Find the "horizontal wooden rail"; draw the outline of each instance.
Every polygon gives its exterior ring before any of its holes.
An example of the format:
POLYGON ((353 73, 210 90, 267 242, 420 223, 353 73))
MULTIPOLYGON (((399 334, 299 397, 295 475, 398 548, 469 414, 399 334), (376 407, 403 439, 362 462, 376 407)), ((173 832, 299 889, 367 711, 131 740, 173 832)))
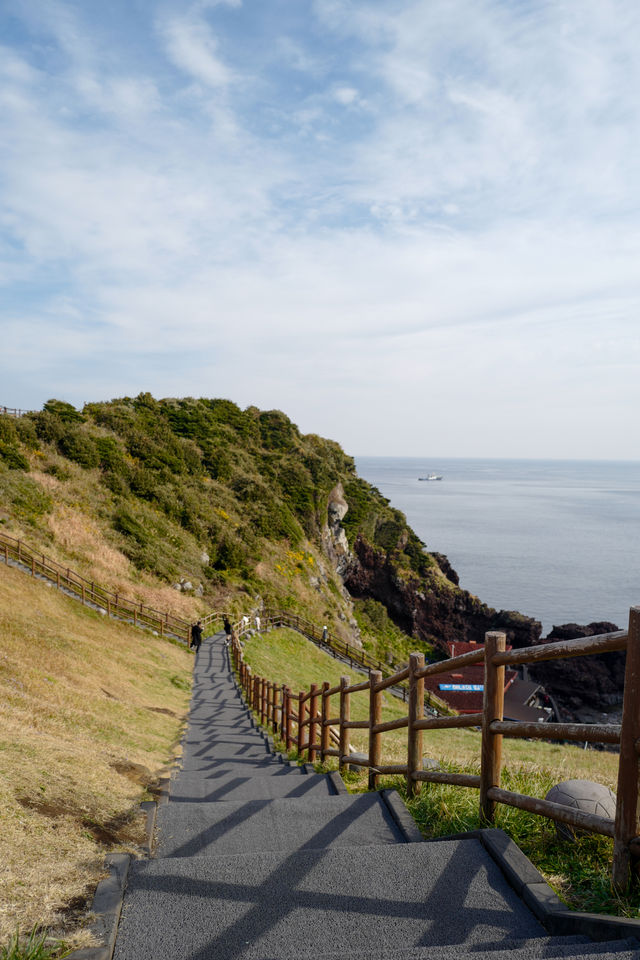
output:
POLYGON ((484 648, 480 645, 477 650, 448 659, 429 664, 427 664, 417 672, 417 677, 422 678, 453 670, 462 667, 484 662, 484 648))
POLYGON ((370 725, 370 720, 363 720, 361 721, 345 721, 342 726, 347 729, 369 729, 370 725))
POLYGON ((349 686, 344 691, 349 694, 366 690, 370 690, 370 684, 369 680, 368 680, 361 683, 349 686))
POLYGON ((404 728, 408 726, 409 720, 408 716, 394 720, 383 722, 372 727, 373 733, 381 733, 404 728))
POLYGON ((489 790, 490 798, 498 802, 569 824, 573 826, 610 837, 614 837, 614 820, 583 812, 571 807, 546 800, 531 797, 499 788, 494 787, 489 790))
POLYGON ((324 751, 324 755, 327 756, 336 757, 340 757, 340 751, 339 749, 329 748, 324 751))
POLYGON ((407 668, 384 679, 379 683, 375 684, 375 690, 378 692, 394 686, 407 679, 409 675, 409 669, 407 668))
POLYGON ((577 657, 623 650, 626 648, 628 631, 619 631, 614 633, 594 636, 571 640, 566 640, 503 652, 495 655, 492 659, 493 665, 512 665, 543 662, 549 660, 577 657))
POLYGON ((349 755, 344 758, 347 763, 352 765, 364 767, 369 767, 369 762, 368 758, 353 756, 355 755, 349 755))
POLYGON ((616 744, 620 742, 621 724, 590 724, 531 722, 493 721, 490 726, 491 732, 502 736, 533 739, 566 740, 581 742, 595 742, 616 744))
POLYGON ((416 721, 415 728, 423 730, 438 729, 445 729, 474 727, 482 725, 483 714, 478 713, 474 714, 465 714, 453 717, 431 717, 416 721))
POLYGON ((410 774, 411 778, 417 781, 447 784, 472 788, 479 788, 481 783, 481 779, 479 775, 475 775, 438 771, 426 770, 417 770, 410 774))
POLYGON ((389 765, 378 765, 376 768, 377 773, 381 775, 406 775, 408 770, 407 764, 393 764, 389 765))

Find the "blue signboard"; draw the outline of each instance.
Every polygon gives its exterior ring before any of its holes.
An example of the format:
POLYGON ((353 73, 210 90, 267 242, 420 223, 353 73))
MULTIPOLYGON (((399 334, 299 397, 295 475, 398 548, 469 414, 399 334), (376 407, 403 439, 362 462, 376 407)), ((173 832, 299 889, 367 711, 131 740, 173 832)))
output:
POLYGON ((439 684, 439 690, 444 691, 467 692, 483 692, 484 688, 484 684, 439 684))

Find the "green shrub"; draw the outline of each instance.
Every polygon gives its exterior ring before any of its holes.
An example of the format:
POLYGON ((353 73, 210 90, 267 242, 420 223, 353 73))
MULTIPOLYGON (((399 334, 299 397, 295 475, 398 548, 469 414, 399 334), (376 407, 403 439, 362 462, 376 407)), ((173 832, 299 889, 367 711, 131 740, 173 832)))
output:
POLYGON ((17 471, 7 469, 3 464, 0 470, 0 500, 8 509, 16 517, 32 525, 36 523, 39 518, 50 511, 54 505, 51 498, 37 482, 17 471))
POLYGON ((9 469, 29 471, 29 463, 27 459, 18 448, 18 447, 0 440, 0 458, 9 469))
POLYGON ((95 439, 87 433, 77 427, 68 427, 58 442, 58 449, 66 457, 87 470, 99 466, 100 456, 95 439))
POLYGON ((21 442, 30 449, 39 449, 39 444, 35 424, 32 418, 28 416, 23 416, 16 419, 15 424, 16 432, 21 442))
POLYGON ((64 423, 81 423, 85 421, 85 417, 69 403, 54 399, 46 401, 43 408, 46 412, 55 416, 64 423))

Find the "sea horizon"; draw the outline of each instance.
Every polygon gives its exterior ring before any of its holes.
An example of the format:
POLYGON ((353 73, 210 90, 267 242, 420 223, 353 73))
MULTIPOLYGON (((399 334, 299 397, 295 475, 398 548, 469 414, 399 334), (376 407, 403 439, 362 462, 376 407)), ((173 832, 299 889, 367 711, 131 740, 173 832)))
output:
POLYGON ((514 610, 540 621, 546 636, 553 626, 571 623, 611 622, 624 629, 627 624, 629 607, 640 601, 640 461, 560 458, 398 457, 377 456, 354 456, 358 474, 379 489, 395 508, 401 510, 428 550, 446 555, 460 577, 460 586, 498 610, 514 610), (417 481, 432 472, 444 478, 435 484, 417 481))

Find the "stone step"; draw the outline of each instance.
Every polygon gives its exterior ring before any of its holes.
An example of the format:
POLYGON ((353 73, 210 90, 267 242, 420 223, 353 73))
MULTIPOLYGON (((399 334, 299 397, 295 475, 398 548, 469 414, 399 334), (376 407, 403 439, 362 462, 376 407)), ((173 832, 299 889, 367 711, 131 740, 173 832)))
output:
MULTIPOLYGON (((402 949, 380 950, 371 947, 349 953, 349 960, 640 960, 639 942, 631 940, 621 940, 594 943, 583 937, 560 937, 533 938, 522 940, 506 940, 474 946, 470 952, 462 945, 433 947, 425 946, 402 949)), ((344 951, 317 953, 315 960, 343 960, 344 951)), ((260 960, 279 960, 279 955, 263 956, 260 960)))
POLYGON ((221 768, 230 764, 239 765, 244 765, 245 772, 250 772, 255 765, 256 771, 260 771, 270 766, 277 768, 283 765, 281 760, 263 750, 252 752, 246 752, 241 755, 229 755, 224 751, 219 755, 198 758, 184 757, 180 760, 181 769, 186 771, 197 772, 202 776, 211 776, 216 774, 221 768))
POLYGON ((305 797, 304 802, 299 799, 289 798, 193 804, 187 808, 182 804, 169 803, 159 809, 157 857, 204 857, 255 852, 278 852, 326 848, 337 844, 342 847, 372 844, 401 844, 404 839, 381 796, 377 794, 364 794, 355 796, 305 797))
POLYGON ((271 756, 267 742, 261 738, 251 742, 243 741, 232 742, 224 741, 204 741, 183 743, 183 750, 182 759, 196 762, 199 761, 220 759, 252 758, 262 759, 266 756, 271 756))
POLYGON ((265 759, 247 759, 235 758, 226 760, 222 759, 206 762, 202 764, 189 764, 175 774, 174 779, 179 780, 185 776, 191 780, 201 779, 213 782, 222 778, 227 779, 234 776, 243 778, 280 776, 297 770, 299 775, 305 775, 301 768, 287 766, 278 756, 271 756, 265 755, 265 759))
POLYGON ((290 768, 282 767, 279 776, 250 776, 234 775, 216 778, 194 778, 185 776, 171 782, 170 801, 180 803, 204 803, 272 799, 288 797, 302 799, 309 797, 336 795, 329 778, 322 774, 302 775, 299 767, 290 768))
POLYGON ((345 957, 371 944, 379 953, 424 946, 454 946, 480 960, 484 943, 494 946, 502 940, 545 936, 543 929, 505 880, 501 872, 477 839, 423 844, 381 845, 306 851, 286 854, 266 853, 208 858, 194 857, 132 862, 114 960, 139 960, 142 956, 162 960, 227 960, 261 960, 272 957, 282 960, 313 960, 331 944, 339 944, 345 957))

